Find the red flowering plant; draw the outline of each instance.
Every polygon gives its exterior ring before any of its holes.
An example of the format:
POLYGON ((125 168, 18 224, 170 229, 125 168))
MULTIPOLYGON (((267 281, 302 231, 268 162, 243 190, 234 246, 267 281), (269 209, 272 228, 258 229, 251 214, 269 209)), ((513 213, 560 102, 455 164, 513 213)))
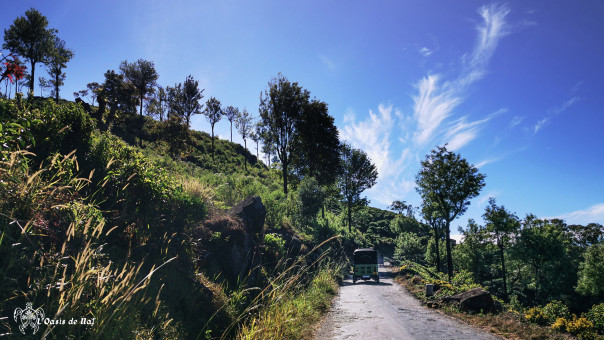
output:
POLYGON ((4 56, 0 61, 4 65, 4 69, 5 70, 1 71, 0 82, 1 82, 8 78, 12 84, 16 80, 21 80, 24 76, 26 67, 21 65, 17 57, 11 54, 7 55, 9 56, 4 56))

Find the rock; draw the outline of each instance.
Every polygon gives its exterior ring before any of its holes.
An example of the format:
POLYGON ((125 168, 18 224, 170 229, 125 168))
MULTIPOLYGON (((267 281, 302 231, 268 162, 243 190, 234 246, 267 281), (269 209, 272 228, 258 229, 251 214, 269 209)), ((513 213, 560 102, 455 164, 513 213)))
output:
POLYGON ((256 234, 261 234, 263 230, 266 213, 266 208, 263 204, 259 196, 250 196, 230 209, 228 215, 238 218, 243 222, 244 230, 256 234))
POLYGON ((454 295, 448 298, 448 301, 459 302, 460 309, 469 312, 475 313, 486 312, 490 312, 495 311, 495 306, 493 298, 489 292, 481 288, 475 288, 468 291, 454 295))

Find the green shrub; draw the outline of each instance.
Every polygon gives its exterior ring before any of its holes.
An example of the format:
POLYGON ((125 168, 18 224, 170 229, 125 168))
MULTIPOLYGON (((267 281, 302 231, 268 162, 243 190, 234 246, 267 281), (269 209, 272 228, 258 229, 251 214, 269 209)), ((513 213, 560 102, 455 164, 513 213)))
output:
POLYGON ((555 300, 547 304, 543 307, 543 314, 547 319, 549 323, 555 323, 559 318, 563 318, 568 319, 570 316, 570 312, 568 307, 563 303, 559 301, 555 300))
POLYGON ((543 309, 542 307, 534 307, 529 309, 524 312, 524 315, 527 321, 541 325, 546 325, 548 320, 544 314, 543 309))
POLYGON ((574 317, 573 320, 567 323, 567 331, 572 334, 577 336, 580 339, 594 339, 595 337, 593 324, 585 318, 578 318, 574 317))
POLYGON ((552 329, 559 332, 565 332, 567 328, 568 322, 568 320, 564 318, 558 318, 551 326, 552 329))
POLYGON ((604 334, 604 303, 600 303, 600 304, 592 306, 592 307, 585 315, 587 319, 593 324, 595 330, 600 334, 604 334))

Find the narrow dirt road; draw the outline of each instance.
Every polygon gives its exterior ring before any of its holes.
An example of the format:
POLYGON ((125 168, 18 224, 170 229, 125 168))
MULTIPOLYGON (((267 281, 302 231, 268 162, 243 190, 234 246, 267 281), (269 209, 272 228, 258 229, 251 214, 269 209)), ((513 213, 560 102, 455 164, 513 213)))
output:
POLYGON ((475 339, 500 339, 488 333, 471 327, 423 306, 409 293, 402 287, 393 281, 391 273, 384 268, 380 267, 380 284, 373 281, 358 281, 353 285, 351 278, 345 280, 331 310, 327 314, 315 336, 316 340, 329 339, 475 339))

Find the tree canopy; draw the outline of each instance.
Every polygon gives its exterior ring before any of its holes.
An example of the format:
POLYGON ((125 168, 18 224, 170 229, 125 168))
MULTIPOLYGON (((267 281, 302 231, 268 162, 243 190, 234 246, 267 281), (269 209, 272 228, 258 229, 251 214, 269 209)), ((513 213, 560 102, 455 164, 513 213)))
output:
POLYGON ((130 63, 124 60, 120 66, 120 69, 124 75, 126 81, 130 82, 134 87, 138 93, 140 109, 140 117, 143 117, 143 104, 146 94, 153 90, 154 87, 158 78, 158 74, 155 69, 153 62, 141 59, 138 59, 136 62, 130 63))
POLYGON ((479 173, 477 169, 458 154, 447 150, 446 146, 434 148, 421 164, 421 169, 416 177, 416 189, 424 201, 432 202, 445 224, 447 255, 447 268, 450 280, 453 275, 453 267, 450 242, 450 223, 467 210, 471 199, 477 196, 484 185, 485 175, 479 173))
POLYGON ((52 49, 48 58, 47 69, 50 76, 51 76, 50 81, 53 86, 55 100, 58 102, 59 98, 59 89, 64 83, 66 76, 63 70, 68 62, 72 59, 74 55, 73 51, 66 47, 64 40, 54 36, 52 49))
POLYGON ((283 188, 286 195, 288 191, 288 181, 290 161, 290 156, 293 151, 296 132, 296 122, 302 114, 305 103, 308 101, 309 95, 308 91, 303 89, 295 82, 293 83, 280 74, 269 82, 268 89, 264 91, 264 96, 261 92, 259 111, 264 129, 262 136, 265 145, 272 145, 282 165, 283 188))
POLYGON ((25 59, 29 61, 31 72, 29 82, 30 93, 34 93, 35 67, 36 64, 42 62, 46 63, 52 52, 55 34, 58 33, 56 29, 48 28, 48 19, 35 9, 31 8, 25 12, 25 17, 20 17, 16 18, 11 26, 4 31, 4 41, 3 48, 7 49, 13 53, 21 56, 25 59))
POLYGON ((214 127, 216 123, 220 121, 222 116, 222 112, 221 105, 219 100, 213 97, 209 98, 206 103, 206 108, 203 112, 211 126, 212 134, 212 158, 214 161, 214 127))
POLYGON ((371 161, 365 152, 359 149, 355 149, 347 144, 343 144, 341 150, 342 171, 338 181, 338 185, 341 195, 344 197, 348 211, 348 226, 349 232, 351 232, 352 220, 352 211, 355 207, 367 205, 368 201, 365 197, 361 197, 362 192, 376 184, 378 173, 376 167, 371 161))

